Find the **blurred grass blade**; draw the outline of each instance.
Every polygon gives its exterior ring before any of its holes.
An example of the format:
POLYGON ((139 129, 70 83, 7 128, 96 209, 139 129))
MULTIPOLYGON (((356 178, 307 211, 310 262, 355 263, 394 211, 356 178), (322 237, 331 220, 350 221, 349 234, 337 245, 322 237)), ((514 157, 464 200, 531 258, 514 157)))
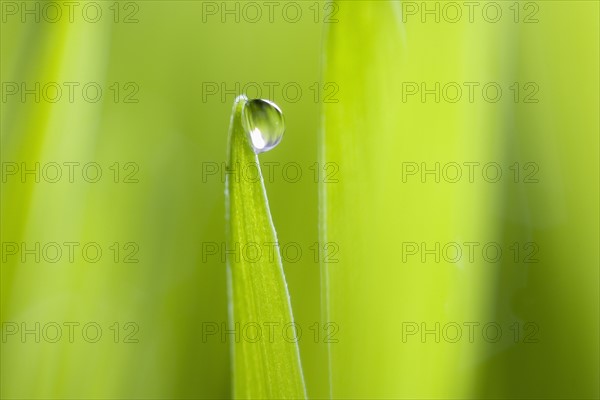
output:
POLYGON ((324 320, 337 323, 344 339, 329 346, 331 398, 468 398, 474 385, 471 380, 476 374, 465 374, 454 367, 465 361, 477 360, 477 345, 443 342, 430 346, 401 337, 405 324, 427 322, 429 327, 440 321, 486 321, 484 287, 491 279, 491 268, 473 269, 469 266, 441 269, 434 259, 406 258, 403 247, 407 243, 458 242, 467 238, 496 240, 491 208, 480 207, 490 198, 497 198, 500 186, 424 184, 418 179, 406 180, 402 172, 407 162, 427 162, 428 166, 452 156, 459 160, 471 160, 491 152, 490 159, 495 159, 493 140, 502 126, 496 110, 465 102, 457 104, 415 101, 403 101, 402 91, 404 82, 428 82, 429 87, 441 79, 467 81, 476 74, 470 70, 486 70, 491 51, 473 46, 468 41, 475 28, 465 24, 448 29, 440 24, 402 24, 401 3, 388 1, 339 2, 339 23, 329 25, 325 50, 324 82, 335 82, 340 88, 337 103, 325 103, 321 158, 322 165, 334 164, 339 171, 339 183, 321 183, 321 243, 335 243, 340 249, 340 263, 323 265, 324 320), (464 48, 482 56, 476 60, 452 56, 464 48), (487 132, 475 141, 472 136, 474 132, 487 132), (452 50, 434 52, 433 48, 452 50))
POLYGON ((229 253, 227 265, 229 286, 230 330, 235 330, 235 340, 232 348, 233 362, 233 398, 292 398, 297 399, 306 397, 303 377, 297 343, 283 333, 292 331, 293 316, 278 247, 272 247, 277 241, 276 233, 272 222, 261 171, 258 159, 249 142, 241 121, 242 107, 248 99, 241 95, 236 100, 233 108, 229 135, 228 162, 228 172, 226 182, 226 201, 228 248, 237 251, 235 255, 229 253), (241 179, 238 166, 256 165, 259 175, 259 180, 241 179), (245 252, 240 250, 265 245, 274 250, 257 257, 244 257, 245 252), (262 332, 259 340, 255 341, 241 334, 247 330, 262 332))

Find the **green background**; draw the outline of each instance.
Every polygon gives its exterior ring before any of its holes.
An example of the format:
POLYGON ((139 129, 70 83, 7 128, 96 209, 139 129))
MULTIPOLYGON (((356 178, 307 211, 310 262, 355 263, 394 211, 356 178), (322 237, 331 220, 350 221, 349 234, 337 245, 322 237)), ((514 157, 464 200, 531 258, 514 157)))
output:
MULTIPOLYGON (((598 3, 593 1, 541 1, 536 24, 513 23, 510 13, 499 23, 420 23, 415 18, 402 25, 401 6, 377 2, 338 2, 337 22, 322 23, 329 9, 323 2, 297 2, 303 14, 296 24, 285 20, 277 7, 271 23, 265 13, 258 23, 202 13, 208 3, 192 1, 143 1, 118 4, 119 20, 115 23, 114 2, 98 2, 103 13, 99 23, 89 23, 76 10, 72 24, 65 15, 56 23, 8 15, 3 0, 1 40, 2 239, 1 316, 3 335, 9 324, 59 323, 64 335, 58 343, 19 334, 2 336, 1 395, 5 398, 225 398, 230 394, 229 343, 216 335, 203 339, 203 324, 227 322, 225 256, 203 254, 203 243, 225 243, 224 180, 203 172, 216 164, 222 173, 233 94, 220 91, 257 81, 266 98, 269 82, 277 83, 273 98, 286 115, 286 134, 276 149, 260 156, 261 162, 279 162, 266 185, 272 216, 281 243, 297 243, 304 253, 299 262, 283 262, 295 318, 305 335, 299 342, 308 397, 535 397, 598 398, 598 3), (538 82, 539 104, 398 103, 396 97, 380 97, 378 91, 402 81, 463 81, 538 82), (539 264, 476 264, 460 270, 456 265, 430 262, 407 266, 401 262, 400 241, 462 241, 537 242, 539 264), (539 167, 539 184, 489 183, 460 184, 402 183, 399 169, 406 162, 535 162, 539 167), (540 327, 538 344, 511 343, 510 337, 497 344, 402 342, 401 321, 461 322, 474 319, 503 324, 534 322, 540 327), (332 236, 339 246, 338 263, 331 264, 331 308, 325 316, 320 264, 313 261, 312 245, 319 240, 318 187, 311 165, 325 161, 338 162, 340 170, 332 190, 345 194, 339 209, 358 213, 335 219, 332 236), (365 108, 393 122, 367 125, 358 140, 341 142, 331 159, 318 157, 322 117, 336 114, 352 122, 365 108), (55 263, 7 254, 7 242, 32 246, 54 242, 98 242, 104 253, 97 263, 86 262, 76 251, 73 264, 64 255, 55 263), (77 88, 72 104, 65 94, 57 103, 7 93, 7 82, 45 83, 96 82, 104 89, 99 103, 86 102, 77 88), (4 174, 9 165, 54 163, 99 163, 103 176, 96 184, 85 181, 77 168, 73 184, 68 181, 66 166, 58 183, 4 174), (343 47, 338 66, 323 77, 324 32, 330 28, 343 47), (64 322, 98 323, 104 332, 96 344, 84 340, 77 328, 74 343, 67 341, 64 322), (314 342, 310 325, 336 322, 338 343, 314 342), (398 58, 378 57, 391 35, 397 35, 405 47, 398 58), (282 171, 287 162, 299 164, 302 176, 297 183, 282 171), (303 93, 296 102, 281 91, 288 82, 299 86, 303 93), (137 343, 123 343, 128 321, 138 326, 137 343), (137 263, 123 263, 129 241, 138 246, 137 263), (124 183, 127 162, 136 163, 138 182, 124 183), (327 82, 335 83, 334 103, 323 103, 327 82), (135 104, 124 101, 131 87, 138 87, 135 104), (215 83, 220 93, 206 96, 203 87, 215 83), (121 248, 117 263, 109 247, 116 241, 121 248), (135 11, 136 23, 124 23, 124 16, 135 11), (120 323, 118 344, 110 326, 120 323), (119 163, 118 183, 110 166, 119 163), (118 82, 118 102, 110 87, 118 82)), ((508 14, 509 2, 499 2, 508 14)))

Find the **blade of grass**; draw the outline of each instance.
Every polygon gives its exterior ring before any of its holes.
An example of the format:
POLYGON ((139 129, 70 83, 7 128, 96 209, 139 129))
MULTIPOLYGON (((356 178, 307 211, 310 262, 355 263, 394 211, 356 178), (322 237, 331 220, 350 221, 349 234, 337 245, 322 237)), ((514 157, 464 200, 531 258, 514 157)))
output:
POLYGON ((491 66, 501 65, 491 39, 497 37, 498 28, 465 23, 451 27, 417 20, 403 24, 402 3, 392 1, 338 1, 336 17, 340 22, 328 25, 323 81, 336 83, 340 90, 336 97, 337 103, 324 103, 321 164, 336 166, 338 183, 320 182, 320 235, 323 244, 334 243, 339 249, 339 263, 323 263, 324 319, 339 325, 340 341, 328 345, 331 398, 467 398, 472 395, 477 369, 473 366, 470 374, 459 372, 456 367, 468 359, 474 366, 479 359, 479 344, 442 342, 431 346, 420 341, 424 330, 449 321, 486 321, 487 284, 493 281, 493 270, 482 265, 442 264, 432 257, 424 258, 426 242, 431 249, 435 243, 462 242, 467 238, 488 241, 496 241, 495 208, 488 206, 501 190, 499 185, 464 185, 422 180, 422 174, 408 180, 402 169, 413 161, 422 171, 447 160, 497 159, 495 145, 502 137, 502 109, 483 104, 436 102, 431 95, 425 101, 405 99, 403 89, 406 82, 426 82, 428 88, 441 81, 465 82, 487 76, 491 66), (417 324, 420 330, 414 341, 402 335, 407 324, 417 324), (404 245, 418 242, 421 256, 408 257, 404 245), (478 54, 476 58, 457 56, 464 53, 478 54))
POLYGON ((229 171, 226 178, 226 206, 229 249, 238 249, 237 255, 228 254, 227 266, 229 289, 230 329, 237 333, 232 348, 233 370, 233 398, 295 398, 306 398, 304 382, 297 343, 284 335, 284 331, 293 324, 293 316, 279 251, 276 246, 273 253, 252 262, 238 253, 247 246, 271 244, 277 243, 277 237, 271 217, 260 166, 242 125, 242 107, 248 99, 244 96, 239 96, 234 103, 230 125, 227 163, 229 171), (255 165, 258 171, 259 180, 241 179, 238 166, 255 165), (252 326, 264 334, 256 343, 241 335, 245 328, 252 326))

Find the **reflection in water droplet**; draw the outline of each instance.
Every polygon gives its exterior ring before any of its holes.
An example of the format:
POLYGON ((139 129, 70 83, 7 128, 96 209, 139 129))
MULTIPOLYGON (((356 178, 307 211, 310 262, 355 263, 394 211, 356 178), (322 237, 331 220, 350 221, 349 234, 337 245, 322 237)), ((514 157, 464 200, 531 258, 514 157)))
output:
POLYGON ((283 113, 277 105, 270 101, 262 99, 253 99, 247 101, 244 105, 242 111, 242 122, 249 136, 252 145, 256 154, 268 151, 275 147, 281 141, 285 128, 283 113))

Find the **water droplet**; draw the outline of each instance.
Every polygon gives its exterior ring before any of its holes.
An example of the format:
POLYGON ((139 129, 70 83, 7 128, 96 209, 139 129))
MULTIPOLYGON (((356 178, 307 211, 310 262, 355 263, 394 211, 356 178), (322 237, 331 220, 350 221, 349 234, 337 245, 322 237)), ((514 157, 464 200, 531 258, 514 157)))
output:
POLYGON ((275 147, 281 141, 285 128, 284 118, 281 109, 274 103, 268 100, 260 99, 253 99, 247 101, 244 105, 242 111, 242 122, 256 154, 268 151, 275 147))

